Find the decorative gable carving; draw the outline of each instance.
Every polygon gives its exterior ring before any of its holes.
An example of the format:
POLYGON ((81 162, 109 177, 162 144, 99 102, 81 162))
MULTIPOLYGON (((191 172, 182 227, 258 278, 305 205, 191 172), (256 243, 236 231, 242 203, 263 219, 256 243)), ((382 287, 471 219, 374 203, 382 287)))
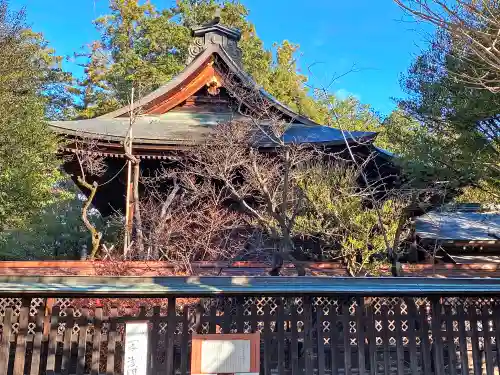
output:
POLYGON ((192 30, 192 35, 195 37, 189 49, 187 64, 189 64, 199 55, 211 45, 218 45, 226 52, 237 65, 241 67, 242 63, 242 52, 238 45, 238 41, 241 39, 241 34, 238 30, 226 27, 219 24, 219 18, 216 18, 211 24, 199 27, 192 30))

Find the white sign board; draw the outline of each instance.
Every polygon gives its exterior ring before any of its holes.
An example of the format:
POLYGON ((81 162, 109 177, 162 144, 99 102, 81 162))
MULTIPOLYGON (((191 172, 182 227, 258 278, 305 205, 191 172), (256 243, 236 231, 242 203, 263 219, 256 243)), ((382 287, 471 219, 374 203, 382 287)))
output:
POLYGON ((250 353, 251 346, 249 340, 208 340, 202 342, 201 371, 204 374, 224 374, 245 373, 249 373, 251 368, 250 353))
POLYGON ((148 322, 135 323, 126 323, 125 342, 125 352, 124 375, 147 375, 148 365, 148 322))

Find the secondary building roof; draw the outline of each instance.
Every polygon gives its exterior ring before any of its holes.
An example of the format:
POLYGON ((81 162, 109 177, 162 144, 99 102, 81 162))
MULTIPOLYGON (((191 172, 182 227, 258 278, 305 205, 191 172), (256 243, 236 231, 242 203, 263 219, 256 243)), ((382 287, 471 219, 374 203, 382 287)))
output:
POLYGON ((494 243, 500 241, 500 212, 479 212, 457 211, 433 211, 424 215, 416 220, 416 233, 420 238, 450 242, 468 242, 485 243, 489 242, 494 243))

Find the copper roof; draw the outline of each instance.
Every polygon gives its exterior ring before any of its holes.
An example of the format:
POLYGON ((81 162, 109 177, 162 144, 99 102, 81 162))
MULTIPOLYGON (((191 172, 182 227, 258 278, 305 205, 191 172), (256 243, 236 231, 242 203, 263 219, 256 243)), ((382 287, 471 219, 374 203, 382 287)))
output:
MULTIPOLYGON (((134 125, 134 144, 173 144, 199 144, 217 123, 225 122, 234 117, 234 113, 173 113, 168 111, 174 108, 207 84, 211 78, 216 77, 227 90, 231 92, 231 85, 224 85, 225 77, 235 77, 243 87, 256 90, 275 109, 289 119, 290 125, 284 137, 286 142, 325 144, 341 144, 346 142, 357 141, 371 143, 376 136, 375 132, 346 132, 327 126, 321 126, 310 119, 298 114, 269 94, 241 69, 237 56, 235 42, 227 39, 228 35, 233 39, 237 36, 229 33, 227 29, 219 25, 213 25, 195 31, 201 36, 206 34, 199 52, 193 60, 181 73, 166 84, 137 101, 133 107, 142 109, 142 115, 138 116, 134 125), (223 64, 229 72, 222 72, 215 64, 223 64)), ((91 138, 120 143, 125 137, 130 123, 127 114, 131 111, 128 105, 117 110, 93 119, 69 121, 50 121, 50 128, 60 134, 85 138, 91 138)), ((244 103, 250 107, 250 103, 244 103)))

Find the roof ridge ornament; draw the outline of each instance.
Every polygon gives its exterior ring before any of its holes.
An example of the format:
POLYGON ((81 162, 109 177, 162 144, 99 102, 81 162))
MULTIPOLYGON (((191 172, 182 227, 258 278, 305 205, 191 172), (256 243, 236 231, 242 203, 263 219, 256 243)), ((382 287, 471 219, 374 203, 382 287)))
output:
POLYGON ((236 29, 224 26, 220 24, 221 18, 221 10, 219 7, 215 12, 213 20, 199 27, 192 28, 192 35, 194 38, 189 48, 188 53, 187 64, 189 64, 199 55, 210 46, 217 45, 221 47, 231 58, 238 66, 242 66, 242 52, 238 45, 238 42, 241 38, 241 32, 236 29))

